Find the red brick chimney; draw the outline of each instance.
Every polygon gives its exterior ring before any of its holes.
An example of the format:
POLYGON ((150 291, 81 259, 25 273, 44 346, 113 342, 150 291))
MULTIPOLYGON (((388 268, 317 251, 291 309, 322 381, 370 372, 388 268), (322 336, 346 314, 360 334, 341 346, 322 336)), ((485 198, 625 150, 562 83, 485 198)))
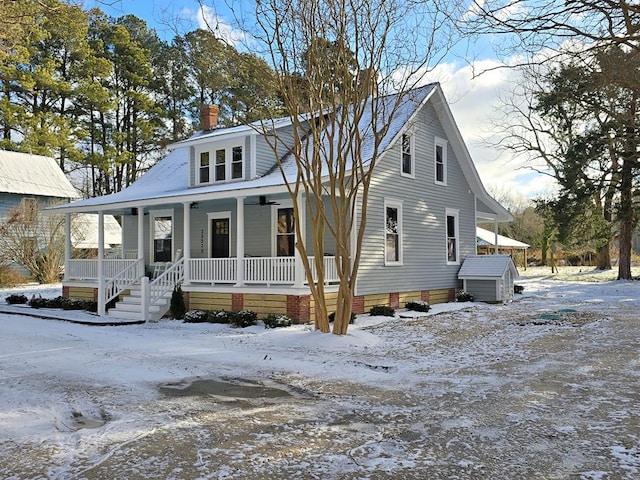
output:
POLYGON ((210 131, 217 128, 218 123, 218 119, 219 107, 216 105, 203 105, 202 110, 202 121, 203 131, 210 131))

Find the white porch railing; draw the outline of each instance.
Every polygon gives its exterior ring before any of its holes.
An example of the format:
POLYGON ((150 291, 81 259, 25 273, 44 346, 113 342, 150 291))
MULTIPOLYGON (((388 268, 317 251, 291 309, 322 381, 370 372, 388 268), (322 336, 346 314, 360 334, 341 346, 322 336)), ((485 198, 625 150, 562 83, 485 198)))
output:
POLYGON ((104 295, 104 303, 105 305, 110 301, 118 296, 133 285, 137 283, 144 274, 144 259, 138 259, 116 275, 105 282, 104 295))
POLYGON ((190 282, 196 282, 219 283, 236 283, 237 274, 237 258, 219 258, 215 259, 209 258, 199 258, 197 259, 190 259, 190 282))
MULTIPOLYGON (((231 258, 206 258, 190 259, 190 277, 188 281, 192 283, 237 283, 238 264, 242 263, 244 267, 244 284, 295 284, 295 257, 248 257, 243 259, 231 258)), ((339 281, 334 256, 324 256, 325 283, 339 281)), ((314 263, 314 258, 310 256, 310 260, 314 274, 314 280, 317 280, 314 263)))
POLYGON ((295 261, 294 257, 252 257, 248 258, 244 258, 244 282, 248 284, 254 283, 279 284, 291 284, 295 282, 295 261))
POLYGON ((148 305, 150 306, 155 304, 167 294, 173 291, 174 287, 184 279, 184 259, 180 258, 168 268, 160 275, 149 283, 149 300, 148 305))
MULTIPOLYGON (((65 278, 68 280, 98 280, 98 260, 94 259, 72 259, 68 261, 68 271, 65 272, 65 278)), ((119 275, 123 270, 127 270, 131 265, 135 265, 138 261, 137 259, 103 259, 103 267, 104 277, 110 279, 119 275)))
MULTIPOLYGON (((236 284, 238 279, 237 273, 240 264, 244 265, 244 284, 288 285, 295 284, 295 257, 248 257, 243 259, 233 258, 198 258, 189 260, 190 272, 190 278, 185 280, 191 283, 205 283, 236 284)), ((118 282, 125 280, 139 280, 144 274, 144 267, 141 260, 127 259, 104 259, 104 277, 109 280, 118 278, 118 282), (122 278, 123 273, 126 278, 122 278)), ((68 270, 65 280, 92 281, 97 281, 97 259, 75 259, 69 261, 68 270)), ((324 256, 325 283, 339 282, 334 256, 324 256)), ((310 257, 314 280, 318 281, 315 269, 314 258, 310 257)), ((180 275, 184 274, 184 263, 180 261, 173 265, 180 264, 180 275)), ((112 295, 108 291, 110 287, 108 283, 105 289, 105 295, 112 295)))
MULTIPOLYGON (((325 256, 323 261, 324 271, 324 279, 325 283, 339 282, 339 279, 337 271, 336 261, 334 256, 325 256)), ((315 265, 315 257, 310 257, 309 259, 313 276, 314 282, 317 282, 317 271, 315 265)))

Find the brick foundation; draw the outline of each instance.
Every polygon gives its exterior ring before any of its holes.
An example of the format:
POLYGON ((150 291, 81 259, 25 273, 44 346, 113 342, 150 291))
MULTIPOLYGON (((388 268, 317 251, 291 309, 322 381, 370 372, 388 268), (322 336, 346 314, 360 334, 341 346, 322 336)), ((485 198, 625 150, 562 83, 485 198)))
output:
POLYGON ((241 294, 236 293, 232 294, 232 310, 236 312, 241 311, 244 309, 244 295, 242 294, 241 294))
POLYGON ((287 316, 293 319, 298 323, 305 323, 311 321, 310 295, 304 295, 297 296, 293 295, 287 295, 287 316))
POLYGON ((399 292, 394 292, 396 293, 390 293, 389 296, 389 303, 392 308, 397 309, 399 308, 400 304, 399 298, 400 296, 399 292))
POLYGON ((352 312, 356 314, 356 315, 365 313, 364 308, 365 310, 365 300, 364 296, 354 296, 352 304, 352 312))

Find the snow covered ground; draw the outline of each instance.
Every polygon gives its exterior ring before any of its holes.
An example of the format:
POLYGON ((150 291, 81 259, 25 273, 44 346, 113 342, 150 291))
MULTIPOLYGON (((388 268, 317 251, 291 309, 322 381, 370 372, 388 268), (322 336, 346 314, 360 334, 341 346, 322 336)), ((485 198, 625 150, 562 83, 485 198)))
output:
MULTIPOLYGON (((269 331, 260 325, 243 330, 213 324, 186 324, 172 319, 145 325, 93 326, 0 313, 0 477, 11 479, 159 479, 269 479, 298 478, 347 479, 478 478, 640 479, 640 283, 609 281, 602 274, 565 268, 552 277, 547 270, 529 269, 517 283, 526 288, 511 305, 490 305, 473 303, 436 305, 428 314, 413 318, 359 316, 346 337, 319 334, 307 325, 269 331)), ((30 288, 47 296, 58 296, 60 286, 30 288)), ((0 290, 0 303, 6 295, 26 289, 0 290)))

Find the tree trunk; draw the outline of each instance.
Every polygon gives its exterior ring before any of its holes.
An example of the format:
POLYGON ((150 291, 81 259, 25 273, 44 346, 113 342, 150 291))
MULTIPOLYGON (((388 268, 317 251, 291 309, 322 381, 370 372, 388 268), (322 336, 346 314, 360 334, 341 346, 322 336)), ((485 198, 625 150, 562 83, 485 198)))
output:
POLYGON ((611 270, 610 242, 605 243, 607 244, 597 247, 597 263, 596 268, 599 270, 611 270))
POLYGON ((618 279, 632 280, 631 267, 631 256, 632 234, 633 227, 631 220, 623 220, 620 224, 619 249, 618 274, 618 279))

